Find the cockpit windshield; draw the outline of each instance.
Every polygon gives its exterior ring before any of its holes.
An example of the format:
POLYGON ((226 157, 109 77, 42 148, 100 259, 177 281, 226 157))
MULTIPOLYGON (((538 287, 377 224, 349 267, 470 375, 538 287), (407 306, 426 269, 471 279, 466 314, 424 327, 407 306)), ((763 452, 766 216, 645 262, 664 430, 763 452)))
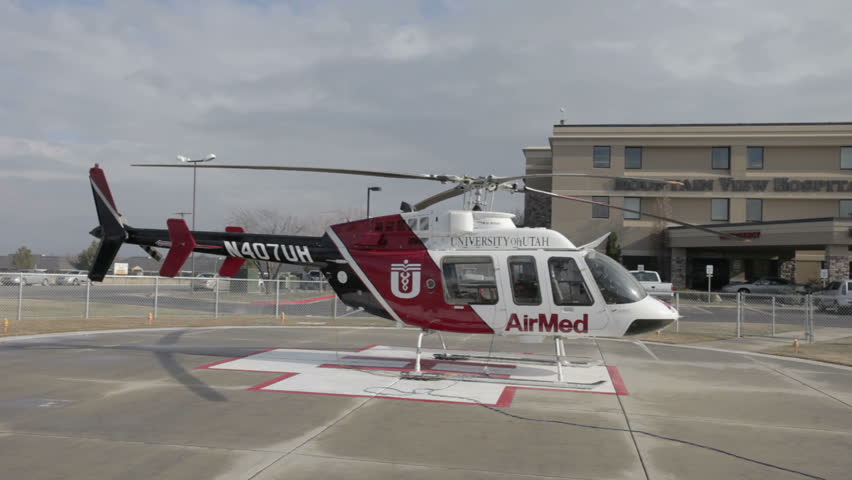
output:
POLYGON ((604 299, 607 304, 624 304, 636 302, 646 297, 647 293, 638 281, 621 265, 606 255, 591 250, 585 258, 587 264, 604 299))

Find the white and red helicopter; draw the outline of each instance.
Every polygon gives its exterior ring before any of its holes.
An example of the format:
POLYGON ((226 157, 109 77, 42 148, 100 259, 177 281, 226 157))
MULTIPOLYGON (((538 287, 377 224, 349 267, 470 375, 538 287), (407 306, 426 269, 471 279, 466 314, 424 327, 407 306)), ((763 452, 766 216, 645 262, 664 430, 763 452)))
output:
MULTIPOLYGON (((331 225, 321 237, 245 233, 240 226, 227 227, 225 232, 191 231, 183 219, 167 219, 167 230, 130 227, 118 212, 102 169, 95 165, 89 173, 100 225, 91 233, 102 240, 88 278, 102 282, 122 243, 139 244, 154 258, 161 259, 154 247, 169 249, 159 275, 175 277, 193 251, 227 257, 218 273, 224 277, 234 276, 248 259, 314 266, 320 269, 342 302, 372 314, 420 328, 414 375, 420 374, 422 336, 435 331, 553 338, 561 382, 565 338, 628 336, 658 330, 677 320, 678 313, 672 306, 649 295, 622 265, 595 250, 609 235, 578 247, 557 231, 544 228, 516 228, 511 214, 483 210, 497 190, 540 195, 593 204, 598 202, 535 189, 515 182, 529 178, 561 176, 603 178, 632 178, 581 174, 544 174, 503 177, 482 177, 397 173, 344 169, 276 166, 151 164, 133 166, 269 170, 312 172, 437 181, 455 186, 413 205, 402 203, 402 213, 331 225), (427 210, 431 205, 464 194, 465 209, 436 213, 427 210)), ((611 205, 605 205, 742 241, 738 237, 681 221, 611 205)), ((679 181, 641 179, 645 181, 675 184, 679 181)))

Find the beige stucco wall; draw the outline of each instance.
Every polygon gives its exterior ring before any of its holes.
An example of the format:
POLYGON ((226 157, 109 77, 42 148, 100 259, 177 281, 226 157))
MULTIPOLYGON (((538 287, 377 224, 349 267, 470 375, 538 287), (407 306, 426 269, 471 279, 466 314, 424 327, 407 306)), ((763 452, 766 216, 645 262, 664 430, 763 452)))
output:
POLYGON ((764 170, 778 172, 780 177, 782 173, 823 171, 826 172, 840 172, 840 149, 836 147, 791 147, 764 147, 764 170))
POLYGON ((763 211, 764 221, 769 221, 791 219, 830 217, 835 217, 839 216, 839 200, 810 200, 788 199, 766 199, 763 204, 763 211))

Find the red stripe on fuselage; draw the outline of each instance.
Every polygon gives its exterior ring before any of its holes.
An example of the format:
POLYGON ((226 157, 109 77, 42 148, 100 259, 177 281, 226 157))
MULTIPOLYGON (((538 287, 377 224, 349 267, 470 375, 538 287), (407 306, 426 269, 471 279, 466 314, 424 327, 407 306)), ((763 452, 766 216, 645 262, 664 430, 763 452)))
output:
POLYGON ((363 220, 332 226, 333 230, 367 278, 362 280, 369 281, 398 316, 406 323, 423 328, 464 333, 494 333, 491 329, 469 305, 448 305, 444 299, 441 269, 431 258, 425 245, 409 227, 399 214, 363 220), (401 284, 403 274, 407 279, 407 283, 401 284))

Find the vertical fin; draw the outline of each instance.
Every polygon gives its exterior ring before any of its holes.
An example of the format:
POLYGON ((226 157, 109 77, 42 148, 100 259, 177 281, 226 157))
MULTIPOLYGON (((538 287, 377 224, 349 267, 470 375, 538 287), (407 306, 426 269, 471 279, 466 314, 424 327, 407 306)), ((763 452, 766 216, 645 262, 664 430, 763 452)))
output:
POLYGON ((177 275, 195 248, 197 244, 184 219, 168 219, 167 222, 168 231, 171 242, 171 246, 166 258, 160 270, 160 276, 173 277, 177 275))
POLYGON ((90 182, 100 226, 96 231, 101 241, 88 276, 90 280, 101 282, 109 270, 121 246, 128 237, 123 220, 118 212, 103 171, 97 164, 90 171, 90 182))
MULTIPOLYGON (((246 260, 245 258, 233 257, 227 257, 220 268, 219 275, 223 277, 234 277, 242 267, 246 260)), ((225 230, 232 233, 244 233, 244 228, 237 226, 227 226, 225 230)))

